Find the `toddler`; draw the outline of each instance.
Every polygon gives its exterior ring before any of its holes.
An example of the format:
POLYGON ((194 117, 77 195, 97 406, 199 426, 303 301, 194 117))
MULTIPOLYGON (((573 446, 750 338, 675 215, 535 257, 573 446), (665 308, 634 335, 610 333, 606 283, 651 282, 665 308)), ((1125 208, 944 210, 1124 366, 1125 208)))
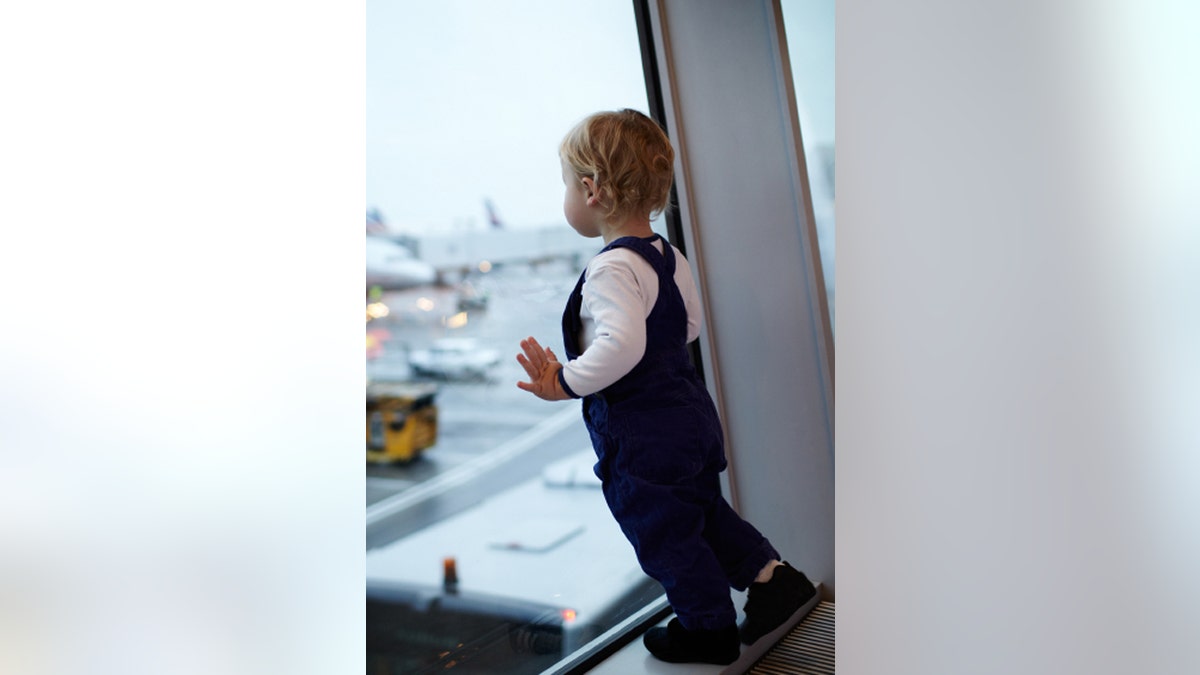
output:
POLYGON ((562 320, 566 363, 532 337, 522 340, 517 358, 529 378, 520 388, 548 401, 582 398, 583 414, 598 460, 595 466, 607 504, 632 546, 645 573, 662 584, 675 616, 665 628, 653 628, 642 637, 647 650, 667 662, 731 664, 740 655, 739 641, 749 645, 779 626, 816 594, 805 574, 789 566, 761 533, 735 513, 720 493, 719 474, 726 468, 722 429, 713 403, 690 359, 686 345, 700 336, 702 309, 689 265, 680 252, 651 230, 650 219, 668 206, 675 153, 663 130, 644 114, 629 109, 590 115, 568 133, 560 145, 566 220, 583 237, 602 237, 606 245, 587 265, 567 303, 562 320), (749 590, 744 621, 739 628, 729 589, 749 590))

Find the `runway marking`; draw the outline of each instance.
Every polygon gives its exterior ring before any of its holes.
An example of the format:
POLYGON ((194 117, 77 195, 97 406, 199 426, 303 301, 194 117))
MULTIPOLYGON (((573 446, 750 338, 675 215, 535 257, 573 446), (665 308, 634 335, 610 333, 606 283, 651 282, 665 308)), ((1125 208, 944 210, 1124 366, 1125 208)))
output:
POLYGON ((456 465, 467 462, 480 456, 478 453, 458 452, 454 451, 434 450, 434 454, 429 456, 428 460, 440 463, 444 461, 447 463, 456 465))
POLYGON ((457 466, 397 495, 383 499, 371 505, 366 511, 366 523, 368 527, 409 507, 464 483, 530 450, 538 444, 564 429, 571 424, 581 420, 579 408, 572 406, 543 421, 524 433, 473 460, 457 466))
POLYGON ((366 481, 368 486, 373 486, 403 489, 417 484, 417 481, 409 479, 398 478, 379 476, 367 476, 366 481))

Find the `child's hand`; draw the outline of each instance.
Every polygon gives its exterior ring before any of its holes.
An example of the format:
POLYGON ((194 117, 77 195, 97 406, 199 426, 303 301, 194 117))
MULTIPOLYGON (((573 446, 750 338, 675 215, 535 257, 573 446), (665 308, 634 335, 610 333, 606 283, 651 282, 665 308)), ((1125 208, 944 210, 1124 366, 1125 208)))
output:
POLYGON ((527 391, 542 399, 550 401, 567 400, 571 397, 563 391, 558 379, 558 373, 562 367, 551 349, 542 347, 534 338, 530 337, 519 342, 524 354, 518 353, 515 358, 522 365, 530 379, 529 382, 518 381, 517 385, 520 389, 527 391))

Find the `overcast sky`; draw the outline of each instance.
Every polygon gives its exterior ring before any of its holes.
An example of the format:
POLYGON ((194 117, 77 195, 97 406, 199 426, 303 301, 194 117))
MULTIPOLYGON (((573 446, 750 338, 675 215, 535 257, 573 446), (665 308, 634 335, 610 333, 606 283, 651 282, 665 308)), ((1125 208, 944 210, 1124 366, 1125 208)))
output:
MULTIPOLYGON (((627 0, 581 3, 541 0, 502 3, 462 0, 415 4, 384 0, 367 0, 366 208, 378 207, 392 231, 412 233, 487 225, 483 199, 491 198, 500 216, 514 228, 561 224, 561 180, 556 147, 566 131, 581 118, 597 110, 627 107, 648 111, 632 3, 627 0)), ((786 13, 804 12, 817 18, 793 58, 798 74, 813 69, 802 64, 826 60, 827 75, 807 78, 826 101, 810 123, 832 142, 833 25, 832 0, 784 3, 786 13)), ((796 29, 789 23, 789 40, 795 41, 796 29)))
POLYGON ((462 0, 414 5, 384 0, 367 1, 367 160, 366 205, 379 208, 393 231, 416 231, 486 224, 483 200, 490 197, 502 218, 515 227, 561 224, 562 187, 556 145, 577 120, 596 110, 623 107, 646 110, 646 96, 631 2, 575 3, 552 1, 497 3, 462 0))

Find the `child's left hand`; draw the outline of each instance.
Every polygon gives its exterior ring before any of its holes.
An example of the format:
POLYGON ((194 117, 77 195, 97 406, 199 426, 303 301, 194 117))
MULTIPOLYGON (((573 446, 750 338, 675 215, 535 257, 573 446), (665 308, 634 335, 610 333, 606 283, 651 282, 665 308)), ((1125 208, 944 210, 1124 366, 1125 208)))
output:
POLYGON ((558 379, 558 374, 562 367, 551 349, 542 347, 532 336, 519 342, 524 354, 518 353, 515 358, 522 365, 530 379, 529 382, 518 381, 517 385, 520 389, 527 391, 544 400, 552 401, 567 400, 571 398, 562 388, 558 379))

